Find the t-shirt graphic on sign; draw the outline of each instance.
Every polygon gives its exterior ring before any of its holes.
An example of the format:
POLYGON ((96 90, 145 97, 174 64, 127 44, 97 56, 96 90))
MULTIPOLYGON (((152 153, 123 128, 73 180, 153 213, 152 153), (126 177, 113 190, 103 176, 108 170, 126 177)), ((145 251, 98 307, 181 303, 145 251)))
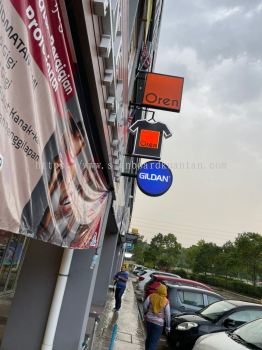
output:
POLYGON ((151 123, 145 120, 138 120, 128 129, 134 134, 136 134, 136 138, 133 151, 133 155, 148 158, 156 159, 160 159, 161 150, 162 142, 162 137, 168 138, 172 136, 171 132, 165 124, 159 122, 151 123))

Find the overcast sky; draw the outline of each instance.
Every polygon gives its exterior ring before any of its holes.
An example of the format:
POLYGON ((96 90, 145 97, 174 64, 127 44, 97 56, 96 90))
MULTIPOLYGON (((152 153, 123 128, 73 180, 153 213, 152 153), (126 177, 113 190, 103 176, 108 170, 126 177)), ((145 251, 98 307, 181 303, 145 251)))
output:
POLYGON ((161 31, 155 72, 185 77, 181 111, 180 114, 160 111, 156 113, 158 121, 165 122, 173 134, 173 137, 163 141, 162 161, 173 164, 174 181, 170 191, 158 198, 148 197, 137 190, 131 227, 137 227, 148 241, 157 233, 174 233, 185 248, 202 239, 222 245, 228 240, 234 240, 238 233, 247 231, 262 233, 262 44, 262 0, 257 0, 165 0, 161 31))

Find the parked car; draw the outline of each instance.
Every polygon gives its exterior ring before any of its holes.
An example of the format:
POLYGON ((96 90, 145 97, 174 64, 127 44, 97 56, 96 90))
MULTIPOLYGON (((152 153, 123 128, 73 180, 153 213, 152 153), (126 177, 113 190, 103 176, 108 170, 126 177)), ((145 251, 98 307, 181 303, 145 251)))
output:
POLYGON ((139 271, 141 272, 137 274, 138 279, 138 283, 140 281, 143 281, 145 278, 147 276, 154 272, 156 270, 150 269, 144 269, 143 271, 139 271))
POLYGON ((144 268, 140 270, 137 272, 137 276, 139 276, 145 273, 147 270, 154 271, 154 270, 146 268, 145 266, 144 268))
POLYGON ((179 316, 172 317, 171 324, 171 331, 168 337, 169 344, 172 344, 172 349, 188 350, 192 349, 196 341, 200 336, 211 333, 223 331, 231 331, 243 324, 262 317, 262 305, 240 301, 232 300, 225 300, 214 303, 195 313, 186 313, 179 316))
MULTIPOLYGON (((143 275, 144 270, 140 269, 142 270, 140 270, 136 272, 136 276, 139 277, 142 273, 143 275)), ((137 280, 138 282, 138 279, 137 280)))
POLYGON ((171 276, 175 277, 180 278, 180 277, 181 276, 170 273, 161 271, 153 270, 144 270, 147 272, 145 272, 139 276, 138 281, 137 288, 142 292, 144 292, 144 288, 146 283, 151 279, 152 275, 156 274, 160 274, 166 276, 171 276))
POLYGON ((155 271, 151 274, 154 275, 161 274, 163 276, 170 276, 178 278, 180 278, 182 277, 176 274, 171 273, 163 271, 155 271))
POLYGON ((181 277, 177 278, 177 277, 153 273, 152 275, 151 273, 151 279, 145 284, 144 291, 144 298, 146 299, 147 296, 155 292, 156 288, 162 283, 163 284, 167 284, 167 283, 171 284, 188 286, 193 287, 205 289, 210 291, 214 290, 210 287, 202 283, 193 280, 181 278, 181 277))
POLYGON ((200 337, 196 342, 193 350, 233 350, 262 349, 262 318, 247 323, 233 331, 220 332, 212 334, 205 335, 200 337))
POLYGON ((215 302, 220 301, 225 299, 221 295, 214 292, 199 288, 194 287, 182 286, 177 285, 167 284, 168 290, 168 298, 170 303, 171 315, 178 315, 184 313, 193 313, 199 311, 205 307, 215 302))
POLYGON ((144 266, 143 265, 139 265, 135 264, 133 268, 133 271, 131 271, 135 274, 139 273, 138 272, 143 270, 144 268, 144 266))

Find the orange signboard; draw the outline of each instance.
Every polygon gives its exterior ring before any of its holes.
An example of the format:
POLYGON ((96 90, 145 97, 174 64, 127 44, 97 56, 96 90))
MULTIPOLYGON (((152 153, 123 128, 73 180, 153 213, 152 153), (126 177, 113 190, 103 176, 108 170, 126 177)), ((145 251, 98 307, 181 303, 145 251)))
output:
POLYGON ((152 148, 156 148, 156 150, 159 146, 160 131, 155 131, 142 129, 140 135, 139 143, 139 147, 152 148))
POLYGON ((147 75, 142 105, 148 107, 176 112, 180 112, 181 103, 183 86, 184 78, 173 76, 166 75, 155 73, 148 73, 147 75))

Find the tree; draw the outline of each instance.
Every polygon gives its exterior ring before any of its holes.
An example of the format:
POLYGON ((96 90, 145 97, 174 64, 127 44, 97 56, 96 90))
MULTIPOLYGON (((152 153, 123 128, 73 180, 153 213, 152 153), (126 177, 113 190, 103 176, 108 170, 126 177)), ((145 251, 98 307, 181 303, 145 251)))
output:
POLYGON ((184 268, 188 269, 189 266, 187 260, 187 249, 182 247, 180 251, 180 253, 178 257, 177 263, 177 267, 184 269, 184 268))
POLYGON ((192 270, 193 270, 194 264, 195 264, 195 260, 200 248, 199 245, 193 245, 190 247, 185 249, 185 260, 188 268, 192 270))
POLYGON ((228 241, 223 245, 221 250, 217 258, 216 268, 216 272, 226 277, 231 276, 236 276, 238 271, 238 260, 237 251, 235 245, 235 244, 230 241, 228 241))
POLYGON ((166 269, 174 268, 175 267, 182 248, 181 244, 177 242, 176 236, 170 233, 166 235, 160 233, 152 238, 149 249, 151 253, 151 256, 155 257, 156 266, 159 268, 166 269))
POLYGON ((257 276, 262 270, 262 236, 257 233, 246 232, 248 233, 239 234, 236 240, 235 239, 235 244, 237 251, 239 266, 241 266, 243 270, 247 270, 252 279, 254 287, 256 284, 257 276))
POLYGON ((133 258, 136 262, 136 263, 144 265, 145 263, 145 252, 148 248, 148 243, 144 241, 144 237, 143 236, 139 236, 136 243, 134 244, 133 257, 133 258))
POLYGON ((217 257, 221 249, 222 248, 218 247, 215 243, 207 243, 203 240, 200 240, 197 245, 198 249, 196 254, 194 263, 193 267, 193 271, 199 273, 214 273, 216 265, 217 257))

